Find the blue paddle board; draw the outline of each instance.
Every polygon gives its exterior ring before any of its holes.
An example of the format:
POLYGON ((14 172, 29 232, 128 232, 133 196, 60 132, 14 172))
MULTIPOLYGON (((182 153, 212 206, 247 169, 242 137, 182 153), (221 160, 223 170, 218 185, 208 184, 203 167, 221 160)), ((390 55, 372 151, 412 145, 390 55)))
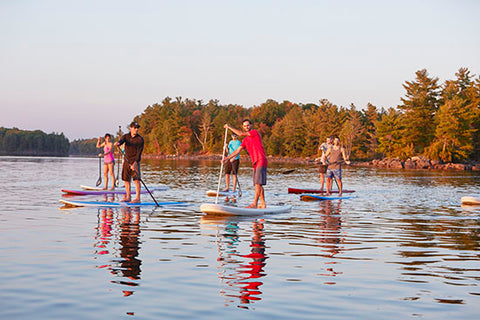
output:
POLYGON ((347 199, 356 198, 356 196, 340 196, 342 197, 336 196, 322 196, 314 194, 302 194, 301 193, 300 198, 302 201, 314 201, 333 200, 338 200, 347 199))
MULTIPOLYGON (((111 207, 109 208, 118 207, 156 207, 157 205, 155 202, 142 202, 138 203, 126 202, 120 202, 98 201, 91 201, 69 200, 61 199, 59 201, 67 206, 76 207, 111 207)), ((185 206, 190 205, 186 202, 177 202, 173 201, 171 202, 158 202, 158 205, 164 207, 165 206, 185 206)))

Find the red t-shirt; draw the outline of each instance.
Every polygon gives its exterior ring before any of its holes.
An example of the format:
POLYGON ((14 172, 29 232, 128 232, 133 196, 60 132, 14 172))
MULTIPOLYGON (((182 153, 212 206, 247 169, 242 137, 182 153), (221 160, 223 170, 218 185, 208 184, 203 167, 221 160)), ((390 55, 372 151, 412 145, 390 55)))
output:
POLYGON ((241 147, 245 148, 249 154, 251 158, 254 168, 261 167, 267 167, 267 157, 265 152, 263 146, 260 134, 255 130, 250 130, 247 136, 242 140, 241 147))

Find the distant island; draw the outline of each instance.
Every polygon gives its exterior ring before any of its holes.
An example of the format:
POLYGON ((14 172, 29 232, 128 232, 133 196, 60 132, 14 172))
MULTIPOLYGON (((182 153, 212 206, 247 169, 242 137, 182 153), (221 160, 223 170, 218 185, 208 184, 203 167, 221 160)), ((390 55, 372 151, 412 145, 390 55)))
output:
POLYGON ((0 155, 4 156, 8 155, 19 156, 49 156, 64 157, 69 156, 70 144, 68 140, 62 133, 60 134, 53 133, 47 134, 39 130, 31 131, 21 130, 17 128, 7 129, 9 128, 0 127, 0 155))

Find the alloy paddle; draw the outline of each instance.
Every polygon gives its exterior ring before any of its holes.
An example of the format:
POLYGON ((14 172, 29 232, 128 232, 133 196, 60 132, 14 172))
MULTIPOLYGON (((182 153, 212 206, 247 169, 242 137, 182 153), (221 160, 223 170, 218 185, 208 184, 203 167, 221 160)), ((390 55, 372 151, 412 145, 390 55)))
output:
POLYGON ((225 158, 225 154, 226 144, 227 140, 228 128, 225 128, 225 135, 223 147, 222 152, 222 156, 220 172, 218 181, 217 192, 215 202, 216 205, 218 203, 218 199, 220 190, 221 179, 223 170, 223 162, 225 158))
POLYGON ((97 188, 102 182, 101 173, 101 158, 99 155, 99 177, 96 183, 97 188))

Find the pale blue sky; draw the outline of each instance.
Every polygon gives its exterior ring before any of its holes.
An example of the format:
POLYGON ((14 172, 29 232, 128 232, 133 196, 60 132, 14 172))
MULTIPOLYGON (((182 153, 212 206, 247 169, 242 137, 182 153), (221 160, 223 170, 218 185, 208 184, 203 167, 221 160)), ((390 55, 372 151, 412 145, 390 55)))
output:
POLYGON ((380 108, 396 107, 404 95, 403 83, 414 79, 416 71, 425 68, 442 82, 453 78, 460 67, 467 67, 476 75, 480 74, 480 1, 439 1, 429 0, 375 1, 239 0, 233 1, 191 0, 154 1, 94 0, 0 0, 0 126, 63 133, 70 139, 94 137, 123 128, 149 105, 160 102, 167 96, 207 100, 216 98, 223 104, 238 104, 248 107, 260 104, 268 99, 301 103, 317 103, 321 99, 327 99, 336 105, 348 107, 352 102, 361 110, 369 102, 380 108))

